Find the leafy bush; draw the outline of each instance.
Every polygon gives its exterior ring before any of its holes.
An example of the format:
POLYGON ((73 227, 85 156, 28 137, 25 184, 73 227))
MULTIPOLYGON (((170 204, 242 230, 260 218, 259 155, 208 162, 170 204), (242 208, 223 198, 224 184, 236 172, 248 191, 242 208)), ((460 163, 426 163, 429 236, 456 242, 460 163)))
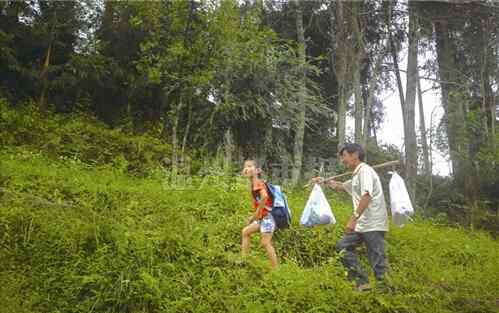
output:
POLYGON ((98 165, 109 164, 114 164, 116 168, 134 173, 143 174, 149 170, 162 164, 162 160, 171 154, 171 148, 156 138, 146 134, 138 136, 124 133, 117 129, 111 129, 104 124, 89 116, 83 115, 76 115, 44 114, 38 110, 38 107, 31 103, 14 108, 9 107, 5 100, 0 99, 0 147, 5 148, 15 146, 21 146, 32 151, 43 151, 53 157, 62 157, 76 159, 86 163, 98 165))

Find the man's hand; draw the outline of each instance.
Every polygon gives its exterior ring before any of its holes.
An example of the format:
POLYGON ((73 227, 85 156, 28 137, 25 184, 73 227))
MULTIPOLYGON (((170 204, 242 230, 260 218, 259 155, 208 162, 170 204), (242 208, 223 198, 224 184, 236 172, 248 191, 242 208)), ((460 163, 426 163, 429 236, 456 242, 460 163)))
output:
POLYGON ((311 182, 315 184, 322 184, 324 180, 324 178, 322 177, 315 177, 311 179, 311 182))
POLYGON ((327 185, 331 187, 333 189, 337 191, 344 191, 343 184, 344 183, 333 180, 329 180, 328 182, 327 180, 327 185))
POLYGON ((353 216, 352 216, 346 225, 345 230, 346 233, 353 233, 355 230, 356 225, 357 221, 357 219, 353 216))

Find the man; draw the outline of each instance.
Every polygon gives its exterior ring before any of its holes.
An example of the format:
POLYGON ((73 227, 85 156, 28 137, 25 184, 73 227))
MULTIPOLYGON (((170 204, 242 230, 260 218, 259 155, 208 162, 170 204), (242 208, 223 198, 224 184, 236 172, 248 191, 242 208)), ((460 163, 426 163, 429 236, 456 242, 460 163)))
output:
MULTIPOLYGON (((361 146, 357 144, 347 144, 338 152, 342 163, 353 171, 353 178, 343 183, 332 180, 324 182, 336 191, 346 191, 352 196, 353 206, 353 214, 348 220, 343 238, 336 245, 337 252, 345 251, 341 261, 348 268, 349 279, 356 281, 356 290, 363 291, 371 289, 368 280, 368 276, 361 269, 355 249, 362 243, 366 245, 368 259, 378 283, 381 283, 387 268, 387 263, 385 255, 384 238, 385 234, 388 230, 388 216, 381 183, 379 177, 372 167, 363 162, 364 158, 364 152, 361 146)), ((317 177, 312 180, 321 184, 324 179, 317 177)))

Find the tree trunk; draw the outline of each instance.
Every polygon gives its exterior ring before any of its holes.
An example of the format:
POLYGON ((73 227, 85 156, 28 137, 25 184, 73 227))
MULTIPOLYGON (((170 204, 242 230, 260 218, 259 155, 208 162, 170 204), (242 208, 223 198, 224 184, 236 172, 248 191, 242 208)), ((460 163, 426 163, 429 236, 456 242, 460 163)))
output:
POLYGON ((431 179, 432 175, 432 170, 430 165, 429 150, 427 140, 427 134, 425 122, 424 109, 421 86, 420 84, 419 73, 417 79, 418 100, 420 120, 420 126, 421 140, 423 153, 424 175, 430 179, 431 179))
POLYGON ((482 49, 481 84, 480 83, 482 96, 481 111, 482 124, 490 143, 491 146, 495 152, 496 141, 495 134, 495 99, 494 92, 492 91, 490 79, 491 70, 497 69, 497 59, 489 56, 494 52, 489 50, 488 41, 490 37, 490 22, 488 21, 482 21, 482 43, 483 49, 482 49), (489 115, 490 113, 492 117, 489 130, 489 115))
POLYGON ((172 173, 175 177, 178 171, 178 139, 177 135, 178 127, 178 114, 174 114, 172 124, 172 173))
POLYGON ((224 172, 228 175, 230 174, 232 167, 233 156, 234 150, 234 142, 232 132, 230 126, 226 131, 224 135, 224 148, 225 152, 224 157, 224 172))
POLYGON ((265 134, 263 152, 263 157, 266 162, 269 158, 270 158, 271 154, 275 147, 276 143, 277 142, 273 142, 273 132, 272 121, 270 121, 265 129, 265 134))
POLYGON ((47 51, 40 75, 40 77, 42 85, 42 89, 41 94, 39 100, 39 108, 43 111, 45 110, 46 96, 48 88, 48 69, 50 64, 50 60, 52 48, 52 42, 50 42, 47 51))
MULTIPOLYGON (((496 114, 497 108, 499 105, 499 89, 498 87, 494 96, 494 101, 491 103, 490 108, 490 116, 492 144, 492 146, 495 156, 497 152, 496 126, 496 114)), ((499 70, 496 70, 496 82, 498 82, 499 84, 499 70)), ((499 56, 499 45, 496 45, 496 56, 499 56)), ((495 68, 497 69, 499 64, 497 63, 497 59, 494 59, 495 68)), ((498 209, 498 213, 499 215, 499 211, 498 209)))
POLYGON ((183 106, 182 98, 180 95, 177 106, 173 110, 170 120, 168 116, 164 119, 166 124, 169 119, 172 125, 172 176, 176 176, 178 172, 178 145, 179 147, 178 138, 178 129, 180 113, 183 106))
POLYGON ((363 126, 362 127, 363 117, 363 102, 360 83, 360 71, 361 61, 357 59, 357 64, 355 65, 355 69, 353 75, 353 86, 355 98, 354 110, 355 122, 355 142, 361 144, 363 141, 363 136, 362 132, 363 126))
POLYGON ((369 119, 371 114, 372 104, 373 98, 372 100, 371 92, 375 92, 372 89, 369 85, 369 89, 368 94, 369 92, 368 99, 366 105, 364 109, 363 125, 363 129, 362 133, 363 133, 361 144, 364 147, 365 151, 365 158, 367 162, 367 153, 368 149, 367 149, 369 141, 370 135, 369 131, 370 127, 369 128, 370 123, 369 119))
POLYGON ((192 99, 189 104, 188 110, 188 114, 186 127, 184 133, 181 151, 182 155, 183 159, 185 155, 186 144, 187 146, 187 140, 190 132, 190 128, 192 123, 192 99))
MULTIPOLYGON (((433 147, 433 139, 437 136, 432 133, 433 117, 435 116, 433 115, 436 108, 437 107, 435 107, 430 115, 430 124, 428 136, 428 140, 429 144, 428 148, 429 156, 429 168, 432 169, 433 165, 433 159, 432 155, 433 147)), ((433 179, 432 172, 430 172, 429 186, 425 200, 422 206, 423 209, 427 208, 433 192, 433 179)), ((419 85, 417 89, 420 89, 419 85)), ((424 210, 422 213, 424 214, 424 210)))
POLYGON ((406 120, 404 136, 405 138, 406 166, 406 178, 408 190, 412 200, 415 201, 416 189, 417 167, 417 143, 415 127, 415 108, 416 92, 418 77, 418 35, 417 31, 418 25, 417 18, 414 11, 414 3, 409 2, 409 35, 408 39, 409 43, 408 52, 407 77, 406 86, 405 111, 405 122, 406 120))
POLYGON ((48 82, 48 71, 50 64, 50 60, 52 52, 53 46, 54 41, 56 36, 55 31, 55 27, 57 23, 57 10, 54 11, 52 18, 52 25, 49 36, 50 36, 46 56, 41 70, 40 77, 42 85, 42 89, 39 101, 39 107, 43 112, 46 107, 46 100, 49 83, 48 82))
POLYGON ((454 85, 458 79, 457 70, 457 65, 455 62, 456 49, 452 42, 447 22, 448 21, 442 20, 435 23, 435 27, 437 47, 437 56, 441 83, 442 101, 445 113, 444 118, 446 125, 450 158, 452 162, 453 175, 457 186, 461 187, 463 193, 467 194, 471 185, 470 178, 466 172, 468 167, 466 157, 468 153, 465 131, 465 125, 463 101, 454 85))
MULTIPOLYGON (((335 5, 334 7, 335 2, 331 1, 330 3, 328 13, 329 11, 329 18, 330 28, 329 32, 330 38, 330 46, 329 61, 331 78, 335 79, 334 78, 335 74, 334 72, 335 66, 335 54, 334 54, 336 51, 336 57, 338 56, 337 45, 334 29, 335 29, 334 24, 335 26, 335 5)), ((336 75, 338 74, 337 72, 336 75)))
MULTIPOLYGON (((338 40, 334 41, 335 45, 332 50, 336 51, 336 60, 335 64, 337 85, 337 103, 338 109, 337 126, 338 150, 344 145, 345 141, 346 119, 346 110, 347 106, 346 101, 346 68, 347 64, 346 59, 346 51, 345 46, 346 44, 344 11, 343 10, 344 5, 342 1, 338 1, 335 8, 336 18, 336 27, 338 40)), ((330 20, 335 19, 331 16, 334 14, 333 9, 332 3, 331 1, 330 10, 330 20)), ((333 33, 332 28, 330 32, 333 33)), ((332 27, 335 24, 331 24, 332 27)))
POLYGON ((292 176, 292 184, 296 185, 300 177, 302 165, 303 153, 303 145, 305 126, 305 115, 306 111, 305 102, 306 91, 305 82, 305 78, 306 74, 304 65, 306 61, 306 57, 305 53, 306 49, 306 45, 304 36, 303 19, 303 15, 300 1, 295 0, 296 24, 298 47, 298 56, 300 64, 301 85, 298 92, 297 99, 299 110, 294 142, 294 162, 292 176))
POLYGON ((360 76, 362 68, 364 50, 363 39, 363 35, 359 25, 360 21, 360 2, 356 2, 352 4, 352 22, 353 34, 356 38, 355 47, 356 54, 355 61, 355 69, 353 75, 353 86, 355 97, 355 106, 354 110, 355 120, 355 142, 360 144, 363 142, 363 138, 364 134, 362 133, 363 127, 362 125, 363 121, 363 102, 361 90, 361 78, 360 76))
POLYGON ((487 137, 489 135, 487 118, 488 112, 487 108, 490 100, 490 96, 488 93, 487 87, 491 88, 490 87, 488 76, 488 68, 487 47, 484 48, 484 53, 482 57, 482 61, 480 73, 480 88, 482 98, 480 110, 481 116, 480 116, 483 128, 487 137))
POLYGON ((371 77, 368 84, 369 85, 368 89, 368 93, 365 110, 364 111, 364 119, 363 140, 362 145, 367 153, 367 147, 369 139, 371 126, 372 125, 371 121, 372 109, 374 105, 375 94, 377 78, 378 78, 378 74, 381 64, 383 57, 382 55, 378 55, 376 59, 375 64, 372 70, 371 77))
MULTIPOLYGON (((499 98, 499 89, 494 97, 494 100, 490 107, 491 127, 492 148, 494 153, 495 156, 497 151, 496 121, 496 107, 498 106, 499 98)), ((498 83, 499 81, 499 76, 497 79, 498 83)))
POLYGON ((364 107, 363 128, 363 132, 362 130, 363 135, 362 139, 361 144, 364 148, 366 152, 369 138, 370 121, 370 117, 373 104, 375 85, 376 84, 375 79, 374 73, 369 82, 368 93, 365 109, 364 107))
MULTIPOLYGON (((378 146, 377 134, 373 115, 372 115, 371 116, 370 121, 370 131, 372 131, 373 135, 372 139, 375 146, 378 146)), ((371 108, 371 113, 372 114, 372 107, 371 108)))
MULTIPOLYGON (((403 120, 403 126, 405 132, 405 123, 406 125, 405 116, 406 118, 405 107, 404 93, 399 67, 397 53, 398 53, 392 33, 392 29, 389 29, 389 33, 390 51, 392 56, 397 85, 399 92, 399 97, 401 105, 403 120)), ((393 3, 389 2, 385 5, 387 5, 388 27, 392 24, 392 17, 393 3)))

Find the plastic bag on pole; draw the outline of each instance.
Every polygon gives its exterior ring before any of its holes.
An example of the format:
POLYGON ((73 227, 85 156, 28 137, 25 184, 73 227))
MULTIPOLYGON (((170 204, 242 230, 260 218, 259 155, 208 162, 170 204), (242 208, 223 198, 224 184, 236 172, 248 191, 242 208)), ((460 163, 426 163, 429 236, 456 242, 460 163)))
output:
POLYGON ((316 183, 310 195, 300 219, 300 224, 307 227, 317 226, 318 225, 335 224, 336 220, 329 204, 323 192, 321 187, 316 183))
POLYGON ((390 194, 390 199, 392 218, 393 223, 397 226, 402 227, 410 220, 410 216, 414 214, 414 210, 408 193, 403 179, 396 172, 392 172, 392 176, 390 180, 389 186, 390 194))

